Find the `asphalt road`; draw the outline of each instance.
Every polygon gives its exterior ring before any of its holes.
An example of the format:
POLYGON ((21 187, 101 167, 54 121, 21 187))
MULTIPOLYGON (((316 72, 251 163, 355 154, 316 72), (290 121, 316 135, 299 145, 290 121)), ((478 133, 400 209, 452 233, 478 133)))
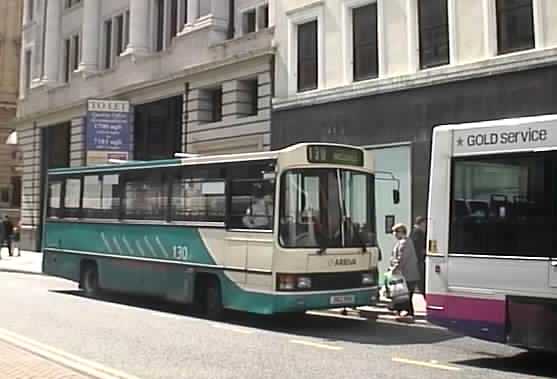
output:
POLYGON ((517 349, 458 336, 426 324, 400 325, 387 320, 371 321, 362 319, 336 317, 325 314, 309 314, 290 323, 280 319, 233 313, 227 323, 217 323, 197 317, 177 306, 151 300, 112 295, 97 299, 83 298, 73 283, 50 277, 0 272, 0 328, 25 336, 39 342, 142 378, 296 378, 409 378, 498 378, 503 379, 557 377, 557 357, 525 353, 517 349))

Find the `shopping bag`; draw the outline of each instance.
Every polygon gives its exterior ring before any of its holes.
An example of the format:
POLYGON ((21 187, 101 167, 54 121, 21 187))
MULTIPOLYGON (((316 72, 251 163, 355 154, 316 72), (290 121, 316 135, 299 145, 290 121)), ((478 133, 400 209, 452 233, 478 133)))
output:
POLYGON ((395 271, 396 272, 391 272, 387 284, 388 292, 390 296, 391 302, 390 309, 396 309, 400 306, 406 305, 409 300, 409 293, 407 283, 404 277, 400 273, 395 271))

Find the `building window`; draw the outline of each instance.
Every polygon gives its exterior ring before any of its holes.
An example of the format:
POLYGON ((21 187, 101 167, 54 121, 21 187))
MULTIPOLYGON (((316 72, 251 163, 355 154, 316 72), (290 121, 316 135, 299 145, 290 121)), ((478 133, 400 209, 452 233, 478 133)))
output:
POLYGON ((164 8, 165 0, 156 0, 156 29, 155 50, 158 52, 162 51, 164 47, 164 8))
POLYGON ((252 33, 256 31, 256 12, 255 8, 250 10, 243 13, 242 22, 242 29, 243 34, 245 34, 252 33))
POLYGON ((32 67, 32 54, 31 50, 27 50, 25 53, 24 59, 25 71, 25 89, 27 93, 30 88, 31 86, 32 71, 31 73, 32 67))
POLYGON ((123 49, 124 51, 127 47, 129 43, 130 27, 130 12, 131 11, 127 10, 124 15, 124 32, 123 45, 123 49))
POLYGON ((134 107, 134 159, 142 160, 165 159, 173 158, 176 152, 182 151, 181 145, 182 137, 183 96, 176 96, 145 104, 139 104, 134 107))
POLYGON ((27 20, 28 22, 32 22, 34 19, 34 6, 35 8, 34 0, 28 0, 27 3, 27 20))
POLYGON ((448 9, 447 0, 419 0, 419 15, 420 65, 422 69, 445 65, 449 63, 449 39, 448 16, 448 9))
POLYGON ((502 54, 534 48, 535 44, 534 37, 533 5, 531 0, 497 0, 496 4, 497 14, 498 53, 502 54))
POLYGON ((269 7, 267 3, 259 8, 259 12, 258 21, 259 29, 265 29, 269 27, 269 7))
POLYGON ((317 36, 318 22, 315 20, 297 26, 298 42, 297 49, 298 63, 297 61, 298 69, 298 91, 301 92, 316 89, 318 84, 318 43, 317 36))
POLYGON ((70 79, 71 59, 71 39, 65 39, 64 42, 64 51, 63 72, 63 82, 68 83, 70 79))
POLYGON ((124 17, 123 15, 119 15, 115 17, 115 34, 116 32, 115 39, 115 52, 116 56, 119 56, 124 50, 124 17))
POLYGON ((378 35, 377 4, 373 3, 362 7, 352 9, 353 23, 353 77, 355 81, 363 80, 378 77, 378 35))
POLYGON ((66 8, 71 8, 81 3, 81 0, 66 0, 66 8))
POLYGON ((218 122, 222 120, 222 88, 220 87, 216 89, 212 89, 207 91, 208 102, 210 107, 210 122, 218 122))
POLYGON ((104 69, 110 69, 112 65, 112 19, 105 21, 104 28, 104 37, 105 35, 104 44, 104 69))
POLYGON ((0 194, 0 202, 5 203, 9 203, 10 199, 9 197, 10 193, 9 188, 5 187, 1 189, 0 194))
POLYGON ((12 190, 12 207, 20 207, 21 205, 22 189, 22 180, 21 176, 13 176, 12 178, 11 176, 12 190))
POLYGON ((192 0, 195 1, 199 1, 199 17, 207 16, 207 15, 211 14, 211 4, 212 0, 192 0))
POLYGON ((246 116, 252 116, 258 114, 258 79, 248 80, 244 81, 245 85, 245 104, 246 116))
POLYGON ((72 37, 72 68, 73 72, 78 70, 81 57, 81 51, 80 36, 77 34, 72 37))
POLYGON ((170 3, 170 39, 174 38, 177 34, 178 30, 178 0, 171 0, 170 3))

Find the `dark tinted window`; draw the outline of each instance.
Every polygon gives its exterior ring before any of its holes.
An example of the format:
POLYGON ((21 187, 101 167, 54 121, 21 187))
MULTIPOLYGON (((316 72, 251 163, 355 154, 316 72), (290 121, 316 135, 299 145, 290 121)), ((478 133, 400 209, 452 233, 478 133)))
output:
POLYGON ((175 176, 172 186, 172 211, 171 216, 172 220, 183 221, 212 222, 225 222, 226 199, 225 192, 226 187, 225 178, 223 170, 210 168, 192 168, 188 167, 183 169, 175 176))
POLYGON ((229 220, 228 227, 234 229, 250 229, 271 230, 273 226, 275 183, 274 165, 270 164, 265 164, 258 163, 250 165, 241 165, 230 169, 230 201, 229 220))
POLYGON ((108 20, 106 21, 105 22, 105 38, 104 45, 105 43, 104 67, 105 69, 109 69, 111 67, 112 63, 112 20, 108 20))
POLYGON ((313 21, 298 26, 298 91, 300 92, 310 90, 317 88, 318 76, 318 48, 317 31, 318 25, 317 21, 313 21))
POLYGON ((126 175, 124 186, 124 197, 125 201, 124 208, 124 218, 140 220, 144 219, 149 220, 162 220, 165 216, 168 197, 168 192, 163 175, 160 171, 154 170, 147 170, 143 171, 135 172, 126 175))
POLYGON ((165 0, 156 0, 156 28, 155 51, 162 51, 164 47, 164 6, 165 0))
POLYGON ((421 68, 426 68, 449 64, 449 41, 447 0, 419 0, 419 17, 420 39, 420 62, 421 68))
POLYGON ((498 50, 500 54, 516 51, 534 48, 534 37, 533 14, 533 9, 532 0, 497 0, 497 19, 498 41, 498 50))
POLYGON ((354 80, 361 80, 378 77, 378 60, 377 37, 377 4, 373 3, 365 6, 353 9, 353 47, 354 73, 354 80))
POLYGON ((554 202, 553 196, 554 164, 548 158, 538 154, 534 156, 512 156, 485 158, 473 158, 455 161, 453 173, 452 208, 450 235, 450 248, 452 253, 468 253, 527 256, 549 256, 552 244, 552 235, 554 219, 554 202))

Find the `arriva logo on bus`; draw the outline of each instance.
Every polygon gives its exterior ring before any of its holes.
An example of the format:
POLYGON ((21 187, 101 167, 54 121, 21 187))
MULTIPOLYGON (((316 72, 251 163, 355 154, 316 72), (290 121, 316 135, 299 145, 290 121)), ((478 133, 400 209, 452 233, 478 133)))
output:
POLYGON ((533 129, 529 128, 521 131, 509 131, 473 134, 463 137, 457 137, 456 142, 458 147, 464 147, 465 142, 467 147, 476 147, 501 144, 499 145, 526 144, 542 142, 548 140, 548 133, 547 129, 533 129))

